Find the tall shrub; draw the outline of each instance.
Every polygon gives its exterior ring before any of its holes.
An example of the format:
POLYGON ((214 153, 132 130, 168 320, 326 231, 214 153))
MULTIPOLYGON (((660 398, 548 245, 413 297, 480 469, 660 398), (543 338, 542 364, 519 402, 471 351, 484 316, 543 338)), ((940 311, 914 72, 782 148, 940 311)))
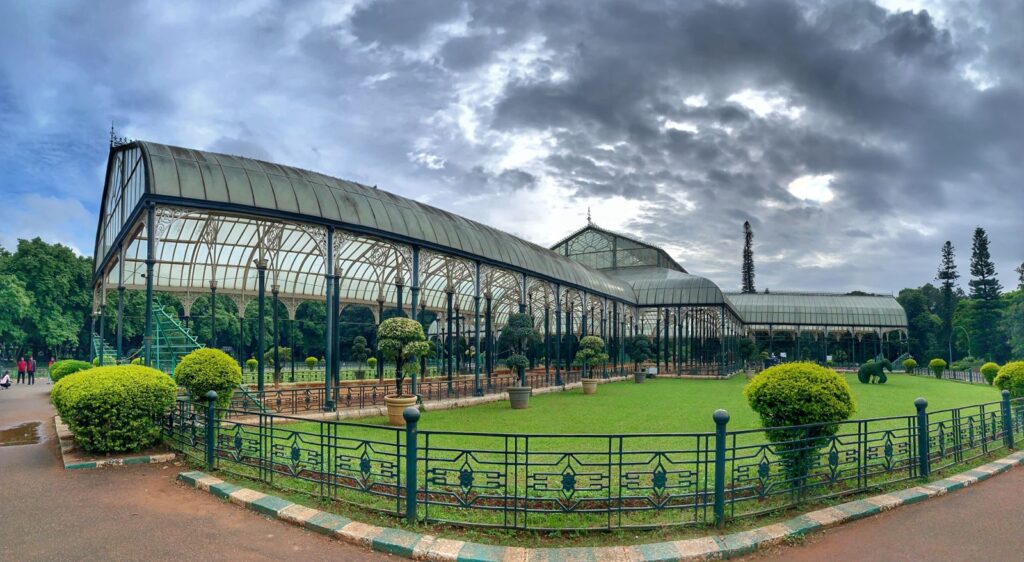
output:
POLYGON ((393 317, 385 320, 378 326, 378 348, 385 359, 394 360, 396 365, 396 377, 397 397, 402 397, 403 391, 404 372, 403 367, 408 360, 421 356, 429 352, 429 346, 425 340, 425 335, 421 324, 414 320, 402 317, 393 317))
POLYGON ((991 385, 994 381, 998 373, 1000 368, 998 364, 992 362, 988 362, 981 366, 980 371, 984 377, 987 382, 991 385))
POLYGON ((794 480, 794 485, 799 486, 813 466, 817 450, 826 444, 838 429, 838 422, 849 418, 855 410, 855 402, 847 381, 833 370, 808 362, 793 362, 771 367, 756 375, 745 387, 744 393, 752 409, 759 414, 767 436, 774 444, 787 477, 794 480))
POLYGON ((940 358, 933 358, 929 363, 929 369, 932 371, 936 378, 942 378, 944 372, 947 366, 946 361, 940 358))
POLYGON ((221 408, 229 408, 232 395, 242 382, 242 372, 236 361, 221 350, 212 348, 201 348, 193 351, 181 359, 174 372, 176 382, 187 390, 195 401, 201 400, 210 389, 218 393, 217 406, 221 408))
POLYGON ((609 356, 604 350, 605 343, 600 337, 591 335, 583 337, 580 341, 580 346, 576 356, 576 360, 584 369, 583 377, 586 378, 590 376, 590 371, 592 367, 603 364, 608 360, 609 356))
POLYGON ((94 453, 137 451, 155 443, 160 438, 160 429, 156 421, 173 406, 177 387, 167 374, 148 367, 127 365, 123 366, 104 366, 81 371, 66 376, 53 385, 51 392, 51 401, 73 434, 76 442, 83 450, 94 453))
POLYGON ((1000 368, 997 375, 994 380, 994 385, 1002 390, 1008 390, 1012 398, 1017 398, 1024 397, 1024 361, 1015 361, 1007 363, 1000 368))
POLYGON ((49 375, 51 382, 55 383, 70 374, 85 370, 91 369, 94 367, 91 363, 83 361, 69 359, 56 362, 49 368, 49 375))
POLYGON ((903 361, 903 366, 906 373, 912 373, 914 369, 919 365, 914 358, 909 358, 903 361))

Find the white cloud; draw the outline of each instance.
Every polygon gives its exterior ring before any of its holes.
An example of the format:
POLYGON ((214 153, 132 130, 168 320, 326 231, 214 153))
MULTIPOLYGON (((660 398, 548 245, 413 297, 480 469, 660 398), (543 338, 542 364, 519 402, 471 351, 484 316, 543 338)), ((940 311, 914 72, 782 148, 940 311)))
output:
POLYGON ((727 101, 739 104, 753 112, 759 117, 764 117, 772 115, 778 115, 795 120, 800 118, 806 107, 790 105, 790 100, 778 94, 769 92, 750 89, 745 89, 728 96, 727 101))
POLYGON ((96 215, 87 210, 79 200, 73 198, 49 197, 33 193, 27 193, 6 201, 11 211, 5 213, 4 226, 0 234, 0 245, 12 251, 16 247, 18 239, 31 239, 37 237, 49 243, 60 243, 70 247, 77 255, 91 255, 94 249, 79 247, 83 232, 95 232, 97 221, 96 215))
POLYGON ((791 181, 788 185, 788 191, 794 196, 802 200, 818 203, 826 203, 833 200, 835 194, 829 186, 835 177, 831 174, 824 174, 822 175, 807 175, 801 176, 791 181))
POLYGON ((690 95, 684 99, 684 104, 690 107, 704 107, 708 105, 708 102, 706 98, 703 94, 698 94, 694 95, 690 95))
POLYGON ((407 152, 407 156, 411 162, 418 164, 432 170, 444 169, 447 160, 437 155, 423 151, 407 152))
POLYGON ((699 129, 695 124, 688 122, 675 121, 670 119, 666 119, 662 127, 667 130, 675 130, 687 132, 693 134, 697 134, 699 129))

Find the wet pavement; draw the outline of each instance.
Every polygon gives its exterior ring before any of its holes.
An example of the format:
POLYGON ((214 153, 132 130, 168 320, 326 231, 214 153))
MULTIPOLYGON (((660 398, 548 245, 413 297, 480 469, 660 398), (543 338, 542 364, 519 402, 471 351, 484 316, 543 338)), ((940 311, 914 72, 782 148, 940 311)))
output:
POLYGON ((166 464, 65 471, 59 459, 52 419, 54 412, 48 401, 49 384, 17 387, 0 392, 0 519, 0 560, 24 561, 79 560, 279 560, 284 559, 321 560, 382 560, 395 558, 324 537, 284 523, 273 521, 177 483, 174 479, 182 467, 166 464))

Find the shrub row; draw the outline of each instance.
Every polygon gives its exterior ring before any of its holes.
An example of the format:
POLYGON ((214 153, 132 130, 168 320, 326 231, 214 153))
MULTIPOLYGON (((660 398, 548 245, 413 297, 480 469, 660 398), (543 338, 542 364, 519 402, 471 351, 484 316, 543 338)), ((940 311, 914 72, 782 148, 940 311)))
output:
POLYGON ((95 367, 64 376, 52 388, 51 401, 73 434, 77 444, 87 452, 99 453, 137 451, 153 444, 159 439, 160 431, 157 421, 175 403, 176 385, 166 374, 148 367, 127 365, 95 367))
POLYGON ((90 362, 69 359, 55 362, 49 369, 49 377, 54 384, 66 376, 76 372, 94 368, 90 362))

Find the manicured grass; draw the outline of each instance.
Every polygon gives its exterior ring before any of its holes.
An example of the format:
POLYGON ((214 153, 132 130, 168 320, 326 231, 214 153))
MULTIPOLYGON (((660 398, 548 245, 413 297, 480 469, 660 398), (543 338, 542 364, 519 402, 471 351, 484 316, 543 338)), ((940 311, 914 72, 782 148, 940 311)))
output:
MULTIPOLYGON (((731 417, 728 427, 732 430, 761 427, 758 417, 748 406, 742 390, 748 381, 741 375, 728 380, 696 380, 664 379, 648 380, 642 384, 623 382, 599 385, 597 394, 586 396, 579 390, 533 396, 527 410, 511 410, 506 401, 453 410, 429 411, 429 405, 419 424, 421 430, 489 432, 500 433, 576 433, 594 434, 714 432, 712 413, 719 408, 726 409, 731 417)), ((914 400, 919 397, 927 398, 929 411, 996 401, 1000 399, 998 391, 992 387, 892 373, 884 385, 859 384, 854 373, 845 375, 856 398, 855 419, 915 414, 914 400)), ((386 417, 359 420, 364 423, 386 424, 386 417)))

